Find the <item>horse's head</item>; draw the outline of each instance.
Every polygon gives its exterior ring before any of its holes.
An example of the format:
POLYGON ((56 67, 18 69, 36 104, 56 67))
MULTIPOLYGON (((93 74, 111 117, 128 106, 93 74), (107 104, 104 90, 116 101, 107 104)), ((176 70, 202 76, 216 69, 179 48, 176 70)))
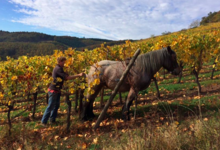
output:
POLYGON ((173 74, 174 75, 179 75, 181 71, 181 69, 178 63, 177 64, 177 59, 176 54, 171 48, 169 45, 166 49, 166 59, 163 61, 165 61, 163 65, 163 67, 173 74))

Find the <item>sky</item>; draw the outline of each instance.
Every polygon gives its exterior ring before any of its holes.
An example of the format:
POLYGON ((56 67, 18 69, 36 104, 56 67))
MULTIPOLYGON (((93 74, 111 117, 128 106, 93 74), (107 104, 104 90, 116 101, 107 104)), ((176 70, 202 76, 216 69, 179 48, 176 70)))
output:
POLYGON ((210 12, 219 11, 220 9, 220 0, 0 0, 0 30, 13 32, 17 31, 38 32, 47 34, 60 36, 64 35, 89 38, 98 38, 114 40, 134 39, 135 40, 148 38, 153 35, 159 35, 166 31, 173 32, 188 28, 191 23, 196 20, 200 20, 210 12))

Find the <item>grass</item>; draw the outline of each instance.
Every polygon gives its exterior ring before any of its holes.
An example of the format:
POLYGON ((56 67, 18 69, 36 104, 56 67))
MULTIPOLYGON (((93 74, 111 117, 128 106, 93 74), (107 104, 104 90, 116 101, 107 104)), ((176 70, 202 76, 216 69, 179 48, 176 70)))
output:
MULTIPOLYGON (((159 81, 160 84, 170 84, 178 81, 180 79, 177 77, 173 77, 175 78, 164 79, 163 81, 159 81)), ((181 81, 185 82, 189 80, 195 80, 196 79, 194 75, 190 75, 188 76, 183 76, 181 79, 181 81)), ((199 75, 199 79, 202 80, 205 78, 210 78, 211 76, 211 72, 207 73, 200 73, 199 75)), ((216 71, 214 74, 214 75, 219 74, 220 74, 220 71, 216 71)))
MULTIPOLYGON (((161 92, 167 92, 167 91, 171 93, 172 93, 184 90, 192 90, 197 88, 197 83, 193 82, 187 82, 189 83, 173 84, 160 84, 158 85, 161 92)), ((150 87, 145 90, 139 92, 139 94, 148 94, 149 92, 152 93, 156 93, 157 91, 155 86, 154 83, 151 83, 150 87)), ((220 82, 220 79, 215 79, 217 80, 210 80, 200 81, 201 86, 207 86, 215 83, 220 82)))
POLYGON ((178 125, 174 123, 153 129, 152 129, 154 125, 148 122, 147 126, 140 129, 130 131, 120 138, 124 141, 123 142, 119 141, 115 142, 112 141, 107 143, 107 142, 102 145, 107 144, 104 149, 108 150, 115 149, 120 149, 118 150, 127 149, 131 150, 142 149, 158 149, 162 150, 183 149, 218 149, 219 145, 219 139, 220 137, 218 133, 219 129, 220 122, 216 118, 212 118, 207 121, 202 121, 194 119, 184 124, 178 125))

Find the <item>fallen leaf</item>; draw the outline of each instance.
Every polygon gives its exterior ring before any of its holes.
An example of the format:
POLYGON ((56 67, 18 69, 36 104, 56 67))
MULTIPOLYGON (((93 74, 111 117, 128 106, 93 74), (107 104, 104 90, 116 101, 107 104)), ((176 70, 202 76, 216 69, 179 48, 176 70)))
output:
POLYGON ((171 101, 167 101, 168 105, 169 104, 173 103, 171 101))
POLYGON ((65 141, 69 138, 67 137, 65 137, 64 140, 65 141))
POLYGON ((87 144, 85 143, 82 144, 82 149, 86 149, 87 148, 87 144))
POLYGON ((179 122, 177 121, 173 122, 177 125, 179 125, 179 122))
POLYGON ((71 146, 69 145, 67 146, 65 147, 67 148, 71 148, 71 146))
POLYGON ((207 121, 208 121, 208 118, 205 118, 202 120, 207 121))
POLYGON ((34 129, 35 133, 36 132, 40 129, 34 129))
POLYGON ((118 121, 122 123, 125 121, 121 119, 118 121))
POLYGON ((184 132, 188 130, 189 129, 185 128, 183 130, 184 132))
POLYGON ((159 103, 156 102, 154 103, 151 104, 153 105, 157 105, 159 103))
POLYGON ((124 129, 122 129, 122 132, 125 133, 127 131, 124 129))
POLYGON ((202 97, 198 96, 195 96, 194 99, 200 99, 202 97))
POLYGON ((113 135, 111 132, 109 137, 111 138, 113 135))
POLYGON ((81 134, 76 135, 79 137, 83 137, 83 135, 81 134))
POLYGON ((20 147, 16 150, 22 150, 22 148, 20 147))
POLYGON ((93 143, 96 144, 98 143, 98 139, 97 136, 94 140, 93 138, 93 143))

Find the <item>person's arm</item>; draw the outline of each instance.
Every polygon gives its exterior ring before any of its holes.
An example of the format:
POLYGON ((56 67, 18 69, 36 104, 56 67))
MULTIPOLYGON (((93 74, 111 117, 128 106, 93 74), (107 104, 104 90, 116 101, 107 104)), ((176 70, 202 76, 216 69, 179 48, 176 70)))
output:
POLYGON ((64 72, 62 68, 59 68, 56 72, 57 75, 60 76, 65 80, 69 75, 68 74, 64 72))
POLYGON ((81 74, 67 76, 66 79, 66 80, 70 80, 80 77, 84 76, 84 73, 79 73, 81 74))

